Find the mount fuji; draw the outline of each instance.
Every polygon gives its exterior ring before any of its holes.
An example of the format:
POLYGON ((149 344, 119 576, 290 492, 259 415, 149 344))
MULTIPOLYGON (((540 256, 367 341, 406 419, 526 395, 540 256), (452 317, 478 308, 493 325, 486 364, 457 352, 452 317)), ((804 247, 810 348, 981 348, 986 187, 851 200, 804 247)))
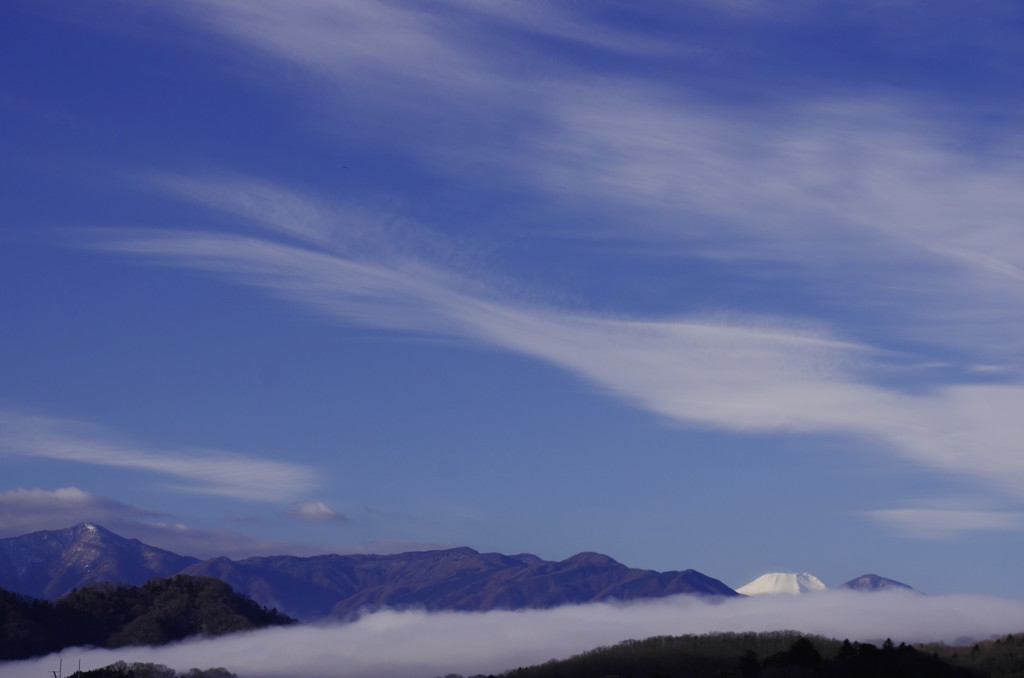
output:
POLYGON ((790 573, 774 572, 764 574, 743 586, 736 589, 737 592, 746 595, 761 595, 784 594, 793 595, 825 591, 829 588, 814 575, 807 573, 790 573))
MULTIPOLYGON (((779 594, 794 595, 826 591, 830 589, 819 578, 809 573, 792 573, 774 572, 767 573, 736 589, 738 593, 745 595, 779 594)), ((863 592, 871 592, 891 590, 918 591, 907 584, 873 574, 866 574, 843 583, 836 589, 863 592)))

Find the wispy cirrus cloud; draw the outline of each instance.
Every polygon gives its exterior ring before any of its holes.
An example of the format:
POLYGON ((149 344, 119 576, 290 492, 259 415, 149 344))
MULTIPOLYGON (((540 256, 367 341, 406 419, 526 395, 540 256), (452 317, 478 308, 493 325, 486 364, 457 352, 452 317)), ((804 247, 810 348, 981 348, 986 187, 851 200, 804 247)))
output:
MULTIPOLYGON (((811 328, 789 318, 753 318, 738 312, 649 318, 595 316, 501 298, 479 281, 456 274, 374 232, 372 213, 314 203, 270 183, 244 178, 161 176, 154 183, 194 202, 231 213, 294 240, 201 232, 136 233, 110 239, 109 248, 177 265, 214 271, 326 315, 385 329, 481 343, 532 356, 564 368, 617 397, 681 423, 739 431, 833 433, 853 436, 929 467, 975 478, 1020 498, 1024 468, 1019 446, 1024 389, 1017 376, 1024 323, 1024 250, 1019 221, 1024 205, 1019 183, 1024 170, 1019 133, 993 124, 982 140, 963 137, 947 103, 888 88, 827 87, 828 95, 780 77, 738 102, 707 93, 696 77, 683 86, 638 62, 611 73, 572 59, 569 50, 543 51, 534 38, 574 33, 555 10, 451 2, 425 9, 404 3, 254 2, 199 0, 177 6, 178 16, 273 62, 286 63, 308 76, 305 93, 317 104, 375 121, 364 129, 387 128, 390 144, 423 166, 482 190, 496 181, 528 192, 535 200, 568 206, 578 218, 550 229, 584 238, 609 236, 652 244, 658 255, 713 261, 722 274, 767 280, 783 265, 804 292, 840 310, 811 328), (893 345, 904 351, 907 340, 966 362, 1009 365, 996 382, 965 371, 913 393, 873 381, 878 356, 893 345), (516 53, 488 49, 487 38, 500 35, 525 47, 516 53), (339 93, 360 90, 357 100, 339 93)), ((630 30, 607 28, 591 46, 638 56, 630 30)), ((672 55, 696 74, 700 64, 685 62, 688 45, 672 55)), ((744 19, 772 18, 755 10, 744 19)))
MULTIPOLYGON (((455 544, 391 539, 381 539, 355 545, 302 543, 251 535, 229 529, 206 529, 189 525, 179 516, 135 506, 71 486, 53 490, 20 488, 0 492, 0 538, 16 537, 33 532, 63 529, 82 522, 95 522, 126 538, 138 539, 148 544, 184 555, 202 558, 222 557, 237 558, 278 555, 312 556, 327 553, 363 553, 386 554, 450 548, 455 544)), ((307 520, 347 523, 348 519, 322 502, 298 502, 291 508, 292 516, 307 520)))
MULTIPOLYGON (((659 84, 625 81, 577 86, 561 98, 551 100, 551 118, 558 124, 537 140, 544 163, 529 159, 543 184, 577 196, 715 217, 717 226, 746 237, 759 249, 742 254, 802 260, 810 252, 829 253, 828 241, 838 239, 843 247, 832 250, 832 256, 868 257, 867 251, 849 249, 859 235, 871 242, 888 241, 891 247, 912 247, 957 259, 974 253, 1002 263, 1001 272, 1019 280, 1024 258, 1018 226, 1024 200, 1014 188, 1024 168, 1020 155, 951 148, 951 123, 944 123, 922 102, 868 95, 832 100, 805 95, 767 109, 741 110, 703 100, 694 92, 668 90, 659 84), (773 242, 777 247, 759 252, 773 242)), ((662 220, 655 235, 674 235, 662 220)), ((684 238, 694 227, 682 223, 678 235, 684 238)))
MULTIPOLYGON (((1015 127, 992 125, 987 140, 965 139, 950 104, 890 88, 823 87, 775 79, 771 91, 755 90, 758 105, 707 94, 697 77, 689 87, 668 80, 640 59, 633 68, 610 74, 562 50, 544 50, 537 36, 587 36, 597 50, 636 55, 640 39, 627 28, 589 21, 586 9, 571 15, 548 6, 445 2, 428 9, 405 3, 241 3, 234 0, 199 0, 178 6, 179 17, 273 60, 296 64, 317 81, 306 93, 319 103, 340 106, 335 91, 357 88, 365 95, 342 105, 376 120, 386 115, 392 141, 419 163, 479 187, 479 177, 525 188, 544 200, 560 201, 582 215, 571 229, 576 236, 628 238, 653 244, 658 253, 710 259, 738 276, 777 275, 779 262, 798 268, 814 293, 852 312, 883 320, 885 340, 912 340, 946 349, 979 353, 978 361, 1020 361, 1018 337, 1024 332, 1024 245, 1019 224, 1024 202, 1018 187, 1024 172, 1024 151, 1015 127), (490 49, 481 36, 499 36, 523 46, 512 63, 506 50, 490 49), (424 120, 445 134, 422 134, 424 120), (486 120, 502 120, 502 131, 489 126, 486 120)), ((774 21, 780 14, 760 3, 717 3, 721 21, 774 21)), ((701 73, 700 58, 687 55, 700 41, 664 48, 674 64, 701 73)), ((929 21, 917 9, 902 8, 900 22, 929 21)), ((791 21, 811 20, 813 2, 786 16, 791 21)), ((871 24, 870 10, 846 17, 871 24)), ((680 17, 662 6, 669 20, 680 17)))
POLYGON ((953 128, 923 102, 867 93, 831 100, 805 93, 763 109, 741 110, 642 80, 568 86, 562 96, 549 102, 550 125, 531 139, 535 144, 515 162, 539 190, 618 209, 619 222, 596 221, 596 232, 645 240, 683 256, 705 258, 750 275, 778 276, 778 262, 790 267, 787 274, 820 281, 821 293, 848 311, 871 312, 886 329, 886 340, 906 336, 925 343, 1019 358, 1018 336, 1024 328, 1024 240, 1019 229, 1024 200, 1017 187, 1024 172, 1020 143, 1009 130, 1000 151, 963 148, 953 128))
POLYGON ((85 521, 100 522, 113 528, 122 524, 148 520, 164 520, 169 517, 166 513, 148 510, 130 505, 111 498, 98 495, 71 486, 52 490, 18 488, 0 492, 0 536, 9 537, 37 531, 64 528, 85 521))
POLYGON ((199 529, 185 525, 173 515, 132 505, 72 486, 50 490, 21 488, 0 492, 0 537, 16 537, 32 532, 63 529, 84 522, 98 523, 124 537, 138 539, 148 544, 184 555, 199 557, 271 555, 286 552, 301 555, 313 555, 323 551, 308 545, 251 537, 236 532, 199 529))
MULTIPOLYGON (((914 394, 870 382, 871 363, 880 353, 874 349, 783 318, 707 315, 651 320, 601 317, 513 301, 489 292, 485 286, 411 257, 362 258, 324 237, 306 238, 302 245, 214 232, 135 231, 108 234, 101 248, 175 265, 216 272, 327 316, 374 327, 484 344, 535 357, 567 370, 617 397, 678 422, 744 432, 839 433, 882 442, 885 448, 930 467, 971 476, 1020 498, 1024 481, 1024 458, 1015 452, 1024 434, 1024 424, 1014 413, 1024 409, 1024 387, 1014 384, 953 384, 914 394)), ((329 213, 323 208, 304 207, 296 212, 275 212, 285 218, 281 231, 296 232, 287 222, 308 213, 329 213)), ((220 206, 249 203, 240 196, 220 206)))
POLYGON ((867 516, 905 535, 917 538, 930 539, 952 538, 964 532, 987 531, 1024 531, 1024 512, 1008 512, 958 509, 954 508, 902 508, 874 510, 866 512, 867 516))
POLYGON ((174 487, 182 491, 210 494, 259 501, 281 501, 300 495, 316 485, 315 475, 312 470, 299 465, 260 459, 232 452, 194 448, 162 448, 116 440, 112 434, 96 426, 82 422, 11 411, 0 411, 0 454, 42 458, 150 472, 174 479, 174 487))
POLYGON ((429 7, 407 2, 371 2, 364 0, 338 3, 321 0, 305 0, 286 6, 267 0, 189 0, 169 9, 192 22, 273 56, 300 65, 332 81, 357 80, 376 83, 375 94, 383 89, 393 95, 399 94, 387 84, 401 83, 404 88, 433 89, 444 98, 496 93, 509 82, 499 75, 501 66, 509 64, 496 53, 488 53, 488 59, 467 60, 467 48, 484 46, 481 36, 543 36, 625 54, 646 55, 681 51, 677 42, 616 28, 605 21, 594 20, 587 7, 566 8, 546 3, 468 2, 464 0, 444 0, 429 7))
POLYGON ((181 522, 162 522, 111 523, 105 526, 123 536, 138 539, 148 544, 184 555, 202 558, 226 557, 236 559, 258 556, 271 556, 285 554, 297 556, 311 556, 338 551, 327 546, 256 536, 231 530, 198 528, 181 522))

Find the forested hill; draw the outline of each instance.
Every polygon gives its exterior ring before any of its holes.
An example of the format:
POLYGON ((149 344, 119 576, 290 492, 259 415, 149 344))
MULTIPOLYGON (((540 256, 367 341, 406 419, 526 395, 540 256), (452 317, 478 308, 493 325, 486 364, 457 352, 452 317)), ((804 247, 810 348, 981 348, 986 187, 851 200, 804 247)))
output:
POLYGON ((96 584, 77 589, 54 602, 31 598, 0 589, 0 660, 21 659, 57 651, 65 647, 87 645, 112 648, 133 645, 157 645, 196 635, 216 636, 237 631, 295 623, 290 617, 262 607, 245 596, 236 593, 226 584, 214 578, 177 575, 172 577, 152 580, 141 586, 110 584, 96 584))
POLYGON ((980 678, 989 675, 947 662, 932 653, 923 652, 903 644, 897 646, 888 640, 881 646, 804 635, 790 631, 761 633, 721 633, 672 637, 654 637, 641 641, 631 640, 609 647, 603 647, 563 660, 553 660, 541 665, 510 670, 501 678, 591 678, 595 676, 645 678, 684 676, 691 678, 788 678, 980 678))

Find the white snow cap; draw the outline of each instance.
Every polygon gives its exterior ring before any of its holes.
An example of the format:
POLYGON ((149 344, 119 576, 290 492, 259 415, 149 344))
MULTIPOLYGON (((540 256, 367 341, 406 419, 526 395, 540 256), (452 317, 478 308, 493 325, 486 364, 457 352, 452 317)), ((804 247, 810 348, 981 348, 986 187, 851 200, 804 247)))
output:
POLYGON ((775 594, 787 594, 791 595, 824 591, 828 588, 821 580, 809 573, 783 573, 778 572, 764 574, 736 590, 740 593, 746 595, 775 594))

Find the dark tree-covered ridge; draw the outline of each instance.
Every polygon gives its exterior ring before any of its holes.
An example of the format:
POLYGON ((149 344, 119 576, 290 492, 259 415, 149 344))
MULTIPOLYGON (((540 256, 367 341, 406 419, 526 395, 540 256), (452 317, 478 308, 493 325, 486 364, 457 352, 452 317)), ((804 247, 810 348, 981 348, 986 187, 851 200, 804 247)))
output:
POLYGON ((1010 634, 960 647, 936 643, 918 646, 924 651, 932 653, 953 663, 982 672, 996 678, 1024 678, 1024 633, 1010 634))
POLYGON ((889 640, 881 646, 804 635, 790 631, 762 633, 721 633, 672 637, 662 636, 639 641, 631 640, 609 647, 603 647, 563 660, 554 660, 538 666, 522 667, 505 672, 502 678, 591 678, 595 676, 643 678, 979 678, 986 674, 953 665, 934 655, 903 644, 896 646, 889 640))
POLYGON ((197 635, 215 636, 269 626, 291 624, 294 620, 274 610, 269 610, 239 594, 218 579, 177 575, 169 578, 151 580, 139 587, 116 584, 96 584, 77 589, 53 603, 9 593, 0 589, 0 660, 21 659, 52 652, 71 646, 121 647, 131 645, 158 645, 197 635))
POLYGON ((196 668, 183 672, 177 672, 164 665, 152 663, 118 661, 105 667, 88 671, 76 672, 70 678, 234 678, 234 674, 221 667, 203 670, 196 668))

